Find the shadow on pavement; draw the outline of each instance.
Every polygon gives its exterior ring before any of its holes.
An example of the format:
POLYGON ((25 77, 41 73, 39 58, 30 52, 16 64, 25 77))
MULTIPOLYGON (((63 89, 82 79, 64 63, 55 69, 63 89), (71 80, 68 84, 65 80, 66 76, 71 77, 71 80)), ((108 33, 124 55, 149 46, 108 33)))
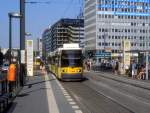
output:
POLYGON ((16 102, 11 102, 13 103, 10 103, 8 107, 3 113, 13 113, 14 109, 16 108, 17 104, 16 102))
POLYGON ((57 80, 55 79, 51 79, 49 80, 45 80, 37 82, 27 84, 24 86, 28 86, 30 89, 32 86, 33 85, 39 84, 49 81, 57 80))
POLYGON ((17 97, 24 97, 30 95, 27 93, 24 93, 17 95, 17 97))

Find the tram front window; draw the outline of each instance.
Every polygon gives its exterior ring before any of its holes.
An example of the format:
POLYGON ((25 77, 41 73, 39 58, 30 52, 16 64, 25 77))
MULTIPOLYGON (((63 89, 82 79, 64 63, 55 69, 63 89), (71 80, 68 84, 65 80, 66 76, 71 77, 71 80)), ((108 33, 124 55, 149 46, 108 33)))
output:
POLYGON ((61 64, 62 67, 73 66, 82 66, 82 51, 80 50, 72 50, 74 51, 70 50, 64 50, 66 51, 62 51, 61 64))

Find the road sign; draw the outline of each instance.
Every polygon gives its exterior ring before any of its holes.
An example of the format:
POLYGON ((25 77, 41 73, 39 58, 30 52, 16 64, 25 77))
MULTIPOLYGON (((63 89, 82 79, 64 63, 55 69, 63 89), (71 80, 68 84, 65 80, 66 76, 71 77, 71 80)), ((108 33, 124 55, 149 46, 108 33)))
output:
POLYGON ((95 56, 95 57, 104 58, 111 58, 111 53, 109 52, 104 52, 100 53, 96 53, 95 56))
POLYGON ((21 63, 24 64, 25 64, 25 50, 21 50, 21 63))

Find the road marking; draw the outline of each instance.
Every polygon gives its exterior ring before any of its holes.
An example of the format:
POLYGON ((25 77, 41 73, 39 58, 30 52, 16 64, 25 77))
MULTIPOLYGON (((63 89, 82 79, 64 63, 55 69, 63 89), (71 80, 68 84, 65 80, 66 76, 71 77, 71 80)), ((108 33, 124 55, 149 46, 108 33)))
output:
POLYGON ((48 103, 48 107, 49 113, 60 113, 58 108, 58 104, 57 106, 56 102, 53 92, 51 85, 49 81, 46 81, 47 80, 49 79, 48 75, 45 75, 45 80, 46 82, 45 81, 46 90, 47 97, 48 103))
POLYGON ((74 109, 79 109, 79 106, 75 105, 71 107, 74 109))
POLYGON ((69 102, 69 104, 73 105, 77 104, 74 102, 69 102))
POLYGON ((80 110, 75 110, 75 113, 84 113, 80 110))
POLYGON ((73 101, 73 99, 69 98, 71 99, 67 99, 67 101, 73 101))
MULTIPOLYGON (((56 82, 62 91, 67 100, 71 106, 73 108, 75 113, 83 113, 79 108, 79 106, 75 104, 77 103, 75 102, 74 101, 69 94, 65 89, 58 81, 57 79, 56 82)), ((53 78, 57 78, 53 75, 52 76, 53 78)), ((55 113, 55 112, 54 111, 54 113, 55 113)))
POLYGON ((67 98, 71 98, 71 96, 64 96, 67 98))
POLYGON ((64 93, 65 96, 69 96, 69 94, 68 93, 64 93))

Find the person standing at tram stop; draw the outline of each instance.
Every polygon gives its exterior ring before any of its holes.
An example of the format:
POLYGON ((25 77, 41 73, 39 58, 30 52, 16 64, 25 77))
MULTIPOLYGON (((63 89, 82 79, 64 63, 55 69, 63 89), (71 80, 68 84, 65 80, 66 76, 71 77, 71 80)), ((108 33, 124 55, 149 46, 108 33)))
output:
POLYGON ((137 72, 137 66, 134 60, 131 62, 131 70, 132 78, 136 78, 137 72))
POLYGON ((15 63, 11 63, 9 66, 7 78, 9 86, 9 91, 11 97, 14 93, 14 89, 16 80, 16 67, 15 63))

